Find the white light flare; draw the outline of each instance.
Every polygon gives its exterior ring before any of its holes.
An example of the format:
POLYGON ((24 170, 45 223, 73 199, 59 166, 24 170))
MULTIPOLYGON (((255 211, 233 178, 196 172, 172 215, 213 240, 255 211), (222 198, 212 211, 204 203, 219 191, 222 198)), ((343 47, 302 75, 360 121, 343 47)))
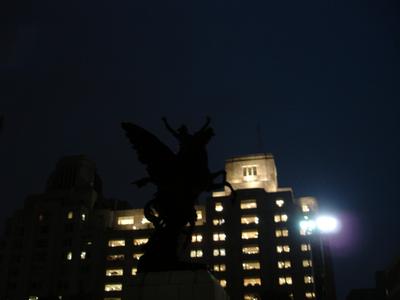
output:
POLYGON ((300 221, 300 228, 305 231, 310 232, 314 231, 316 229, 317 225, 315 221, 313 220, 304 220, 300 221))
POLYGON ((320 216, 315 220, 316 226, 321 233, 333 233, 338 231, 339 229, 339 221, 335 218, 331 216, 320 216))

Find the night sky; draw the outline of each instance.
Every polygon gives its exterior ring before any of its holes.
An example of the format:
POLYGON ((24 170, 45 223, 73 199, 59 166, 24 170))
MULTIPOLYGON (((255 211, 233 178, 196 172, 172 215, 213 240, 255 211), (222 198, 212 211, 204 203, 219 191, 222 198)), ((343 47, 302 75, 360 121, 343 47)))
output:
POLYGON ((339 300, 343 300, 350 288, 373 286, 374 271, 385 268, 400 256, 400 232, 398 184, 399 180, 400 46, 400 3, 394 0, 322 0, 294 1, 182 0, 56 1, 8 0, 0 3, 0 114, 4 114, 4 128, 0 135, 0 170, 1 224, 16 209, 21 207, 27 194, 43 192, 47 178, 60 156, 83 153, 97 163, 106 196, 130 201, 140 207, 150 196, 150 191, 140 192, 128 183, 146 174, 120 128, 120 121, 132 121, 146 127, 175 149, 174 141, 163 127, 161 117, 166 116, 175 127, 186 122, 193 130, 202 125, 208 114, 217 135, 208 146, 212 170, 222 169, 227 157, 266 151, 275 154, 280 186, 292 186, 296 196, 314 195, 319 199, 321 210, 334 213, 342 218, 343 230, 332 239, 339 300))

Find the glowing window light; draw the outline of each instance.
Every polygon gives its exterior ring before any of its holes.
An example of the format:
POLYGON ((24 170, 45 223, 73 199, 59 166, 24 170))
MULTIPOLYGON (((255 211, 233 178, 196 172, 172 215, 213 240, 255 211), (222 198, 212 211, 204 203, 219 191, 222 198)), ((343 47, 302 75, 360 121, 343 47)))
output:
POLYGON ((247 231, 242 231, 241 238, 244 239, 254 239, 258 238, 258 231, 256 230, 245 230, 247 231))
POLYGON ((287 260, 288 261, 278 261, 278 263, 277 264, 279 269, 287 269, 291 268, 291 261, 287 260))
POLYGON ((222 288, 223 286, 223 288, 226 287, 227 283, 228 282, 224 279, 221 279, 219 282, 222 288))
POLYGON ((306 292, 305 295, 306 298, 309 299, 315 299, 316 297, 315 293, 313 292, 306 292))
POLYGON ((257 216, 253 215, 246 215, 241 217, 241 224, 247 224, 245 225, 252 224, 258 224, 259 222, 259 218, 257 216))
POLYGON ((217 202, 216 204, 215 202, 215 211, 219 212, 223 211, 223 206, 221 202, 217 202))
POLYGON ((147 238, 137 238, 136 240, 135 238, 133 242, 134 246, 138 246, 143 245, 147 243, 149 239, 147 238))
POLYGON ((312 267, 312 261, 310 260, 303 260, 302 263, 303 267, 312 267))
POLYGON ((313 276, 306 275, 308 276, 304 276, 304 282, 305 284, 309 284, 314 283, 314 279, 313 276))
POLYGON ((203 237, 202 236, 201 234, 193 234, 191 239, 192 243, 201 242, 202 242, 203 237))
POLYGON ((260 297, 256 294, 245 294, 243 299, 246 300, 259 300, 262 298, 258 298, 260 297))
POLYGON ((278 207, 282 207, 284 204, 284 200, 280 199, 277 199, 275 202, 275 203, 278 207))
POLYGON ((225 220, 222 218, 218 219, 213 219, 213 225, 217 226, 221 225, 225 223, 225 220))
POLYGON ((245 287, 248 286, 255 286, 259 285, 260 287, 261 283, 261 279, 256 277, 257 278, 244 278, 243 280, 243 284, 245 287))
POLYGON ((123 276, 123 269, 107 269, 106 271, 106 275, 107 277, 118 276, 123 276))
POLYGON ((72 260, 72 252, 68 252, 67 255, 67 260, 72 260))
POLYGON ((305 252, 306 251, 310 251, 311 249, 311 245, 309 244, 301 244, 301 251, 305 252))
POLYGON ((121 291, 122 289, 122 284, 106 284, 104 289, 106 292, 115 291, 121 291))
POLYGON ((133 259, 139 260, 140 258, 144 253, 134 253, 133 255, 133 259))
POLYGON ((120 247, 125 246, 125 240, 109 240, 108 245, 110 247, 120 247))
POLYGON ((279 285, 292 285, 293 283, 292 277, 288 277, 290 276, 286 277, 279 277, 278 280, 279 285))
POLYGON ((258 254, 259 252, 259 247, 256 245, 252 245, 250 246, 244 246, 242 249, 242 253, 245 254, 253 255, 254 254, 258 254))
POLYGON ((224 233, 214 233, 213 236, 213 241, 225 241, 226 239, 226 234, 224 233))
POLYGON ((134 223, 134 217, 132 216, 128 216, 124 217, 118 217, 117 222, 118 225, 133 225, 134 223))
POLYGON ((260 269, 260 263, 257 261, 244 261, 242 264, 243 271, 244 270, 253 270, 257 269, 256 270, 260 269))
POLYGON ((190 257, 193 258, 199 257, 203 257, 203 251, 201 250, 191 250, 190 253, 190 257))
POLYGON ((242 200, 240 204, 240 208, 243 209, 252 209, 257 208, 257 203, 255 199, 249 199, 247 200, 242 200))
POLYGON ((216 272, 221 272, 226 271, 226 265, 224 264, 217 264, 213 266, 213 270, 216 272))

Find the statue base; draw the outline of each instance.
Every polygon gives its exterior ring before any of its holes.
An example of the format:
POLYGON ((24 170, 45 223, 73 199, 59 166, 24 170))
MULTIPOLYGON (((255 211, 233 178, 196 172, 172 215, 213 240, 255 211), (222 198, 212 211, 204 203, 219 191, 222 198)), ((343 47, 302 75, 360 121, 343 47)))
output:
POLYGON ((213 275, 204 270, 197 270, 195 271, 177 271, 155 272, 139 273, 135 278, 133 284, 126 291, 129 296, 127 299, 144 300, 225 300, 229 300, 229 297, 225 291, 220 285, 213 275))

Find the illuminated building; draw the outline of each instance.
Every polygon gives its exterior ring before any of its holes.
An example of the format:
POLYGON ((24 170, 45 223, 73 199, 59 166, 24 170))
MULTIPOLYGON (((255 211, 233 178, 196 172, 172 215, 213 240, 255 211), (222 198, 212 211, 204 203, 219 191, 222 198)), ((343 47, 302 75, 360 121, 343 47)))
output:
MULTIPOLYGON (((152 231, 152 225, 144 218, 142 209, 131 209, 124 202, 108 200, 102 196, 100 180, 96 173, 94 164, 81 155, 62 159, 49 179, 45 193, 28 197, 23 208, 15 213, 8 221, 1 245, 0 299, 38 299, 49 296, 61 296, 63 300, 73 296, 88 299, 120 300, 131 299, 131 286, 136 274, 137 262, 143 252, 142 245, 146 243, 152 231)), ((292 189, 278 187, 274 158, 269 153, 232 158, 226 161, 227 179, 237 192, 236 198, 233 202, 228 190, 214 192, 204 205, 197 206, 198 219, 186 255, 187 259, 208 264, 211 271, 233 300, 252 300, 275 293, 285 294, 294 299, 335 299, 328 249, 318 236, 300 228, 298 223, 305 218, 311 218, 317 209, 317 202, 313 197, 294 198, 292 189)))

